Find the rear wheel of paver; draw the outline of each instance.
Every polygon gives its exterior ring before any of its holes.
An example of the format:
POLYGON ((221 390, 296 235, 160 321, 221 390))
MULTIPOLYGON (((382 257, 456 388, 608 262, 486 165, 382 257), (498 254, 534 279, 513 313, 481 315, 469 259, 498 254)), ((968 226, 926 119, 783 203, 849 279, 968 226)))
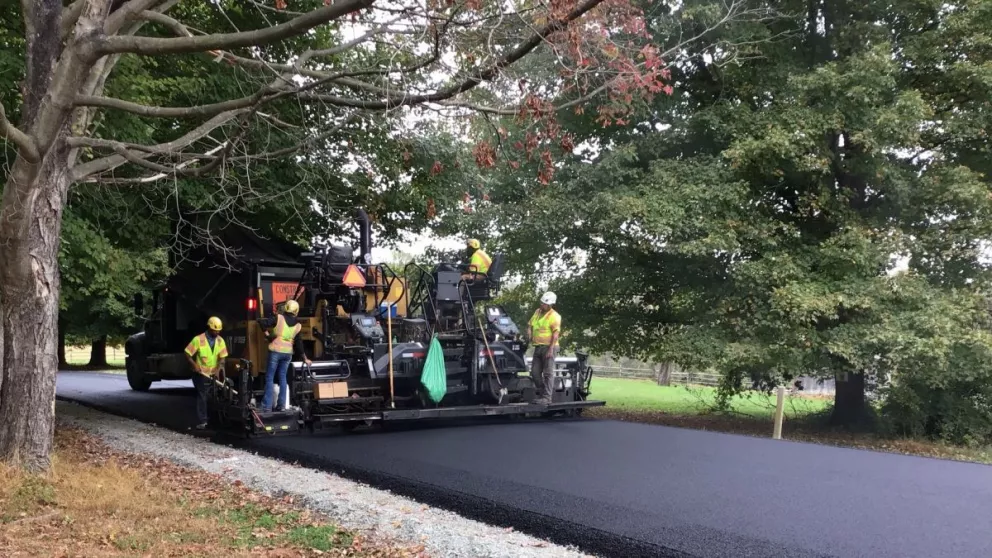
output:
POLYGON ((129 386, 136 391, 146 391, 150 388, 151 380, 147 379, 139 368, 139 364, 140 360, 136 359, 128 359, 126 365, 126 375, 129 386))

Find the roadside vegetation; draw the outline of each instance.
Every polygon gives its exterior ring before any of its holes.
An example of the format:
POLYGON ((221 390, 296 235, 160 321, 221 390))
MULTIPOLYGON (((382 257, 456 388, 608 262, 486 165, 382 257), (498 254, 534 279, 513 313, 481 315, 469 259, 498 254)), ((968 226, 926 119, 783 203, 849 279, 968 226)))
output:
MULTIPOLYGON (((600 418, 764 437, 771 437, 776 400, 774 395, 753 391, 736 394, 725 409, 719 408, 717 388, 702 386, 661 386, 649 380, 594 378, 592 386, 592 398, 606 401, 607 407, 590 409, 587 416, 600 418)), ((979 444, 967 446, 919 437, 895 435, 888 424, 880 424, 873 432, 857 431, 831 426, 829 420, 832 402, 828 396, 808 395, 798 392, 792 392, 785 397, 783 439, 921 456, 992 464, 992 448, 979 444)))
MULTIPOLYGON (((606 378, 594 378, 592 387, 594 398, 607 400, 611 408, 621 411, 638 412, 662 412, 674 414, 706 414, 714 411, 717 405, 717 389, 704 386, 661 386, 649 380, 606 378)), ((775 408, 775 396, 754 392, 733 395, 727 414, 749 418, 772 418, 775 408)), ((798 395, 787 395, 785 413, 789 418, 798 418, 825 411, 829 406, 829 398, 798 395)))
POLYGON ((56 445, 51 470, 39 476, 0 464, 0 557, 95 556, 301 557, 322 556, 373 557, 408 557, 424 555, 422 547, 403 547, 370 540, 358 534, 342 530, 296 505, 291 498, 275 499, 253 492, 236 481, 233 485, 217 475, 181 467, 166 461, 113 451, 93 437, 78 430, 59 428, 56 432, 56 445))

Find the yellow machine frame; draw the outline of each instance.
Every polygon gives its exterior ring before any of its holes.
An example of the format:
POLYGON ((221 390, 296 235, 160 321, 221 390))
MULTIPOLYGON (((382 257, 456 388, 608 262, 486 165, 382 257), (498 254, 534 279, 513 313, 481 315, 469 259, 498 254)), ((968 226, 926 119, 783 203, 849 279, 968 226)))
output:
MULTIPOLYGON (((235 324, 237 328, 243 328, 246 333, 245 352, 244 358, 251 362, 251 376, 256 377, 264 372, 268 354, 269 332, 261 327, 255 320, 235 324)), ((300 316, 299 321, 302 327, 299 335, 304 342, 314 342, 314 354, 310 357, 317 358, 323 357, 324 349, 321 340, 313 335, 313 330, 324 331, 324 325, 321 317, 327 301, 320 301, 313 311, 314 316, 300 316)), ((391 306, 395 304, 397 317, 407 316, 406 300, 405 296, 407 284, 404 278, 396 278, 385 297, 378 298, 380 302, 385 302, 391 306)), ((379 275, 379 268, 373 267, 368 270, 369 280, 365 290, 365 312, 374 313, 379 309, 375 306, 377 299, 376 293, 384 289, 385 281, 379 275)), ((241 365, 231 358, 228 366, 236 371, 241 365)), ((337 316, 343 318, 350 316, 338 305, 337 316)), ((261 309, 263 301, 259 300, 259 306, 261 309)))

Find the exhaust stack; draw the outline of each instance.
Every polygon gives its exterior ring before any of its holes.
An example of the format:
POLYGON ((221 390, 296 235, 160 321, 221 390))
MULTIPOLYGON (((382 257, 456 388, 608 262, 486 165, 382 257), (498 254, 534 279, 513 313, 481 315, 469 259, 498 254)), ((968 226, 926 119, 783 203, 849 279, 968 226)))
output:
POLYGON ((356 217, 359 226, 360 254, 360 263, 371 263, 371 252, 372 244, 370 219, 366 211, 358 207, 356 217))

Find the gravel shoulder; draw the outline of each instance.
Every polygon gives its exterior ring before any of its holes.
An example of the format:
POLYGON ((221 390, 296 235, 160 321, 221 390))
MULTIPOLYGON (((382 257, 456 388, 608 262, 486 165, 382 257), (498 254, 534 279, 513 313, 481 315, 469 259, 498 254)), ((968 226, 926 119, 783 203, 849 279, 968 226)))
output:
POLYGON ((463 557, 579 558, 588 554, 508 529, 491 526, 381 490, 333 475, 291 464, 131 420, 111 415, 77 404, 60 400, 55 404, 58 422, 84 430, 100 438, 111 447, 123 451, 157 456, 187 467, 222 475, 233 483, 237 481, 264 494, 276 497, 290 496, 308 508, 327 517, 344 528, 386 540, 423 545, 430 556, 463 557))

